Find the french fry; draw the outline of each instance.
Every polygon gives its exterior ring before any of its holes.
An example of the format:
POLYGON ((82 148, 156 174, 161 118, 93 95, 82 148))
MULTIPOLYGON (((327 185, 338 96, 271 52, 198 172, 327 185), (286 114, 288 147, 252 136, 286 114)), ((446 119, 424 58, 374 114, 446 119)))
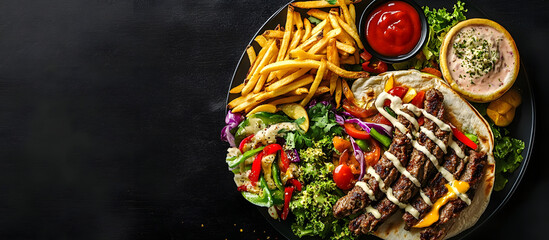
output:
POLYGON ((286 60, 282 61, 279 61, 268 65, 263 68, 261 73, 270 72, 284 69, 299 68, 319 68, 320 64, 320 61, 312 60, 286 60))
POLYGON ((267 92, 263 95, 258 97, 259 98, 257 99, 262 101, 269 98, 273 98, 290 92, 296 89, 312 83, 314 79, 312 75, 306 75, 301 78, 287 85, 281 87, 271 92, 267 92))
POLYGON ((344 0, 337 0, 339 4, 342 11, 342 14, 347 24, 351 26, 354 31, 357 32, 356 25, 353 20, 350 13, 348 8, 344 0))
POLYGON ((350 26, 346 23, 340 18, 338 18, 338 22, 343 29, 355 40, 357 44, 360 49, 364 49, 364 47, 357 32, 350 26))
POLYGON ((246 49, 247 54, 250 62, 250 66, 253 65, 253 64, 256 59, 256 57, 257 57, 254 49, 253 46, 248 46, 246 49))
POLYGON ((305 68, 301 69, 299 69, 299 70, 283 78, 267 87, 265 90, 269 92, 269 91, 273 91, 281 87, 290 83, 299 78, 309 71, 311 69, 305 68))
POLYGON ((317 34, 312 36, 304 42, 300 44, 297 48, 300 49, 302 49, 306 51, 312 47, 312 45, 321 40, 323 36, 323 33, 321 32, 317 34))
POLYGON ((284 36, 285 31, 277 30, 266 30, 262 35, 266 38, 273 38, 282 39, 284 36))
POLYGON ((336 104, 336 108, 339 108, 340 106, 341 99, 342 93, 342 86, 341 82, 345 80, 342 79, 338 79, 336 86, 335 97, 336 104))
MULTIPOLYGON (((326 1, 320 0, 322 1, 303 1, 291 3, 292 6, 305 9, 315 8, 319 8, 338 7, 339 5, 339 3, 331 4, 326 1)), ((358 0, 344 0, 345 4, 349 4, 359 2, 358 0)))
POLYGON ((300 42, 304 42, 305 41, 310 37, 312 28, 310 21, 306 18, 303 20, 304 24, 305 32, 300 42))
POLYGON ((302 29, 297 29, 288 48, 287 55, 287 56, 283 59, 288 60, 290 56, 290 52, 295 49, 298 45, 301 38, 304 33, 304 30, 302 29))
POLYGON ((309 91, 308 95, 301 101, 301 105, 304 106, 310 101, 317 89, 319 85, 323 78, 326 71, 326 59, 322 59, 316 75, 314 80, 309 91))
POLYGON ((347 82, 348 81, 342 80, 342 91, 345 96, 349 101, 354 102, 355 100, 354 94, 353 93, 347 82))
POLYGON ((283 39, 281 44, 280 47, 276 61, 280 61, 284 59, 285 58, 288 47, 290 40, 293 28, 293 21, 294 15, 293 17, 294 8, 290 6, 288 6, 288 10, 286 20, 285 30, 283 39))
POLYGON ((349 54, 354 54, 356 52, 356 48, 350 45, 337 41, 336 42, 336 48, 349 54))
POLYGON ((250 99, 256 96, 258 94, 250 94, 246 96, 241 96, 237 98, 234 99, 228 103, 228 107, 231 108, 235 108, 237 106, 242 104, 246 102, 250 99))
POLYGON ((314 54, 318 52, 327 45, 329 40, 336 37, 338 35, 343 31, 340 29, 334 29, 329 32, 319 41, 314 45, 306 52, 313 54, 314 54))
POLYGON ((324 11, 317 9, 309 9, 311 10, 307 11, 307 14, 321 20, 324 20, 328 17, 328 13, 324 11))
POLYGON ((328 16, 329 20, 330 18, 330 23, 334 29, 338 29, 341 28, 338 23, 336 15, 333 14, 331 10, 330 13, 328 16))
POLYGON ((316 90, 314 94, 314 96, 318 96, 328 92, 330 91, 330 88, 326 86, 319 86, 316 90))
POLYGON ((234 94, 240 93, 243 87, 244 87, 244 83, 241 83, 241 84, 233 88, 229 91, 229 93, 234 94))
POLYGON ((259 44, 257 45, 261 45, 259 46, 263 48, 264 46, 265 48, 266 42, 267 44, 267 39, 262 35, 258 35, 254 40, 255 41, 259 44))
POLYGON ((286 94, 291 95, 296 95, 296 96, 300 95, 305 95, 305 96, 303 96, 303 98, 307 95, 309 91, 308 89, 304 87, 299 87, 301 88, 298 88, 289 92, 289 93, 286 94))
POLYGON ((349 8, 349 12, 353 21, 353 23, 357 24, 356 23, 356 10, 354 4, 351 4, 347 7, 349 8))
POLYGON ((369 77, 369 73, 367 72, 362 71, 358 72, 354 72, 345 70, 333 64, 328 62, 326 66, 330 69, 329 70, 335 73, 339 76, 345 78, 355 79, 358 78, 364 78, 369 77))
POLYGON ((249 94, 247 98, 243 101, 235 106, 232 110, 232 112, 241 112, 246 110, 246 109, 250 110, 254 107, 261 103, 265 100, 265 95, 268 95, 264 92, 260 93, 257 93, 259 94, 253 93, 249 94))
MULTIPOLYGON (((261 70, 261 74, 270 72, 284 69, 299 68, 305 68, 318 69, 320 66, 320 61, 308 59, 305 60, 286 60, 273 63, 266 66, 261 70)), ((369 77, 369 73, 361 71, 362 72, 353 72, 342 69, 332 63, 326 62, 327 66, 329 70, 335 73, 339 76, 345 78, 350 78, 352 79, 369 77)))
POLYGON ((357 64, 357 63, 354 58, 354 56, 352 57, 341 58, 340 63, 341 64, 357 64))
POLYGON ((249 73, 248 71, 247 79, 250 79, 251 77, 255 72, 259 64, 263 59, 269 47, 274 41, 274 39, 269 39, 271 40, 268 40, 265 46, 261 49, 256 58, 256 60, 250 69, 249 73))
MULTIPOLYGON (((262 89, 269 75, 274 75, 271 73, 267 74, 261 74, 261 75, 253 91, 255 93, 259 93, 262 89)), ((273 54, 269 63, 273 63, 276 59, 276 55, 273 54)), ((275 47, 276 49, 276 46, 275 47)))
POLYGON ((265 56, 261 60, 257 66, 257 67, 248 82, 244 87, 241 94, 243 95, 247 95, 249 93, 254 89, 257 82, 261 76, 259 75, 262 75, 261 71, 267 64, 271 59, 278 49, 277 49, 276 45, 276 41, 272 41, 272 42, 265 53, 265 56))
POLYGON ((311 59, 320 61, 320 60, 326 56, 322 55, 319 55, 311 54, 301 49, 297 48, 298 49, 295 49, 290 52, 290 56, 291 58, 304 59, 311 59))
POLYGON ((303 27, 303 21, 301 17, 301 14, 299 12, 295 11, 294 12, 294 24, 295 24, 297 29, 302 29, 303 27))
POLYGON ((328 20, 324 20, 318 24, 311 30, 311 34, 312 36, 316 35, 322 31, 328 22, 326 21, 328 20))
MULTIPOLYGON (((339 66, 339 55, 336 49, 336 40, 334 39, 330 39, 330 40, 327 47, 327 51, 328 61, 332 63, 334 63, 334 65, 339 66)), ((329 88, 330 94, 333 94, 335 90, 336 86, 336 82, 338 78, 339 77, 331 72, 330 73, 329 80, 330 86, 329 88)))
POLYGON ((274 100, 268 103, 274 105, 279 105, 283 104, 296 102, 301 100, 307 95, 304 94, 300 95, 296 95, 284 97, 274 100))

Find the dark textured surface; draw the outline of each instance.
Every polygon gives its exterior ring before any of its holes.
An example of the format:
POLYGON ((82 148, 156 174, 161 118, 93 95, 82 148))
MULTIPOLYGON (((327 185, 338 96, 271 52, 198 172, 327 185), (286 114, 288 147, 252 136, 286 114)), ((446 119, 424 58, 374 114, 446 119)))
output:
MULTIPOLYGON (((225 99, 231 77, 244 48, 258 28, 277 10, 287 2, 281 0, 209 1, 142 0, 126 1, 103 0, 83 1, 58 0, 46 1, 0 0, 0 196, 0 239, 282 239, 256 209, 238 195, 224 161, 226 145, 219 141, 219 131, 223 125, 225 99)), ((549 142, 540 136, 547 133, 546 95, 549 87, 547 62, 549 37, 549 4, 545 1, 488 0, 475 2, 486 14, 506 27, 515 38, 536 96, 538 108, 538 147, 548 146, 549 142)), ((549 196, 549 164, 545 156, 535 152, 523 182, 506 206, 469 237, 476 239, 543 239, 546 232, 548 209, 539 206, 546 203, 549 196)))

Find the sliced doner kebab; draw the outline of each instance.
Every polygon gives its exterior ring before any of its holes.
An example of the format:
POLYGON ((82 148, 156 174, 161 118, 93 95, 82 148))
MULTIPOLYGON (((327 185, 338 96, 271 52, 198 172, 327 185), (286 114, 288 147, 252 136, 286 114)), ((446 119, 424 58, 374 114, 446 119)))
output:
MULTIPOLYGON (((419 213, 419 218, 414 217, 413 215, 407 212, 402 217, 405 222, 405 229, 410 229, 426 216, 432 208, 433 204, 440 198, 444 196, 449 191, 445 185, 449 182, 445 179, 443 174, 439 172, 432 178, 422 190, 428 198, 427 200, 420 196, 416 196, 414 200, 410 201, 410 205, 416 209, 419 213)), ((466 165, 468 158, 464 153, 466 147, 463 143, 454 140, 455 144, 458 144, 459 150, 450 149, 444 160, 443 167, 457 179, 459 179, 466 165)))
MULTIPOLYGON (((367 172, 361 181, 357 182, 353 189, 347 193, 347 195, 339 199, 333 207, 333 213, 336 218, 341 218, 358 212, 365 209, 369 204, 377 199, 381 199, 384 195, 380 188, 380 183, 384 186, 389 186, 398 178, 399 172, 394 166, 393 160, 390 159, 384 154, 379 161, 373 166, 368 168, 367 172), (378 183, 378 177, 380 181, 378 183)), ((405 166, 407 165, 412 148, 412 142, 410 137, 414 126, 405 116, 398 116, 398 123, 401 124, 401 128, 396 128, 394 136, 388 151, 386 151, 396 158, 400 165, 405 166)), ((408 114, 413 114, 407 110, 402 110, 408 112, 408 114)))
MULTIPOLYGON (((435 89, 431 89, 426 92, 425 107, 422 111, 408 104, 407 107, 412 108, 416 113, 421 112, 425 117, 425 122, 418 132, 418 137, 412 144, 414 148, 408 166, 404 169, 399 169, 401 174, 397 181, 389 188, 385 189, 386 197, 379 202, 374 208, 378 213, 373 212, 368 212, 352 221, 349 226, 352 231, 358 234, 363 233, 373 232, 379 224, 383 222, 400 208, 418 217, 419 215, 418 211, 406 202, 418 193, 421 186, 425 184, 429 178, 439 167, 439 163, 445 153, 447 145, 449 141, 451 130, 448 125, 441 121, 444 115, 444 97, 442 93, 435 89)), ((391 98, 386 94, 380 94, 376 102, 383 102, 387 96, 392 102, 390 106, 399 105, 399 98, 391 98)))
MULTIPOLYGON (((463 210, 471 204, 459 197, 454 200, 450 201, 442 208, 438 222, 422 230, 419 237, 423 240, 434 240, 442 239, 448 234, 450 229, 463 210)), ((478 153, 471 150, 470 153, 469 160, 461 177, 459 182, 467 183, 468 187, 467 196, 472 200, 482 179, 484 170, 487 163, 487 155, 483 153, 478 153)))

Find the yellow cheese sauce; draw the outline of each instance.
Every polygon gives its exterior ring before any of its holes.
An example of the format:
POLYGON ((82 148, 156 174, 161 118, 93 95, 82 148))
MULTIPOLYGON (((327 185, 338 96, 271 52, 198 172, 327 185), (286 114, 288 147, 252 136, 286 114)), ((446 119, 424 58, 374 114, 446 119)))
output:
POLYGON ((449 184, 445 184, 448 190, 448 191, 444 196, 440 198, 434 203, 432 208, 430 212, 415 225, 412 227, 417 228, 422 228, 427 227, 439 220, 439 212, 440 208, 450 201, 458 198, 458 195, 466 193, 470 187, 468 183, 456 180, 454 180, 449 184))

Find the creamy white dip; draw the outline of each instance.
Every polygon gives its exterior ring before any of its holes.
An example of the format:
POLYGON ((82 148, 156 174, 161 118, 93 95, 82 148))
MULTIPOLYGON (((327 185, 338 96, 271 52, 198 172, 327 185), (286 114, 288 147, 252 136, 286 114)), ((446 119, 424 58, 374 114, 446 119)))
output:
POLYGON ((484 25, 471 25, 462 28, 453 37, 448 47, 447 56, 448 69, 452 78, 461 88, 469 92, 481 94, 495 91, 510 81, 515 80, 508 76, 513 73, 516 64, 512 45, 503 33, 490 26, 484 25))

